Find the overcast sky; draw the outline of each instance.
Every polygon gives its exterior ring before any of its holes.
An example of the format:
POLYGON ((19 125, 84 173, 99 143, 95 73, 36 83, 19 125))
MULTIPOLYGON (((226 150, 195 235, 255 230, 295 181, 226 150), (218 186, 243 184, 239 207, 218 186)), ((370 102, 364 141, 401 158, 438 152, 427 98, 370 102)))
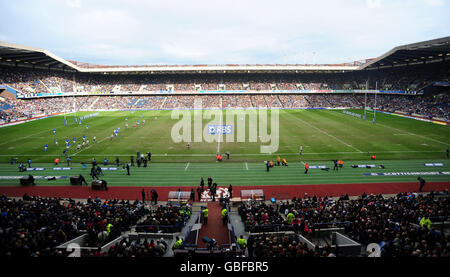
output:
POLYGON ((0 26, 0 41, 15 43, 42 48, 66 59, 106 65, 194 64, 254 64, 297 63, 339 63, 378 57, 396 46, 443 37, 450 35, 450 1, 444 0, 274 0, 149 0, 145 1, 131 0, 0 0, 1 21, 0 26))

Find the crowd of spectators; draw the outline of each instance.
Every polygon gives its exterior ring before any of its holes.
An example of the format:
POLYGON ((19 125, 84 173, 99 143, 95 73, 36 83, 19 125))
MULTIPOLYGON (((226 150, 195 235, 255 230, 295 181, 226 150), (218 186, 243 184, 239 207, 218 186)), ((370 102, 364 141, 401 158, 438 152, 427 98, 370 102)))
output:
POLYGON ((78 234, 78 226, 67 213, 67 209, 62 205, 60 199, 51 199, 35 198, 24 200, 10 199, 2 196, 0 200, 0 256, 57 256, 63 254, 55 251, 55 247, 77 236, 78 234))
POLYGON ((149 211, 146 219, 141 222, 137 225, 137 229, 142 230, 146 232, 158 232, 162 228, 167 230, 171 230, 180 231, 190 217, 191 213, 191 208, 188 206, 177 206, 169 205, 167 206, 161 205, 153 208, 149 211))
POLYGON ((87 246, 96 247, 119 236, 122 230, 126 229, 133 225, 147 213, 145 207, 139 202, 111 200, 89 199, 85 202, 78 202, 68 199, 32 197, 25 195, 22 199, 8 198, 3 195, 0 199, 0 256, 30 256, 34 257, 51 256, 64 256, 64 252, 57 249, 56 247, 84 233, 88 234, 87 246))
MULTIPOLYGON (((205 109, 279 108, 348 108, 359 109, 364 108, 365 94, 332 94, 316 93, 314 94, 296 94, 288 95, 270 94, 248 95, 176 95, 164 96, 160 95, 122 96, 91 96, 35 98, 19 100, 8 98, 2 98, 0 109, 0 120, 7 122, 44 115, 48 115, 60 112, 65 112, 89 110, 117 110, 140 109, 164 110, 181 109, 195 109, 197 103, 201 103, 201 107, 205 109)), ((418 95, 400 95, 380 94, 376 96, 376 106, 375 102, 375 96, 372 94, 367 96, 367 107, 390 112, 402 112, 406 114, 438 119, 446 121, 450 120, 450 94, 441 94, 428 96, 418 95)))
POLYGON ((305 96, 303 95, 281 95, 277 96, 279 97, 281 104, 284 108, 304 108, 308 107, 308 103, 305 99, 305 96))
POLYGON ((249 257, 270 258, 288 258, 311 257, 329 257, 333 255, 333 251, 329 246, 321 248, 311 249, 299 239, 298 235, 270 234, 260 234, 256 235, 249 235, 247 251, 249 257))
MULTIPOLYGON (((273 73, 261 74, 250 73, 246 74, 228 73, 218 74, 104 74, 64 72, 4 67, 0 67, 0 85, 7 85, 19 91, 24 95, 33 95, 39 93, 74 93, 85 92, 89 94, 101 93, 105 95, 36 98, 21 100, 0 97, 2 101, 0 108, 0 121, 7 122, 60 112, 81 110, 142 109, 193 109, 196 100, 201 100, 204 108, 215 109, 252 108, 310 108, 337 107, 360 108, 364 106, 365 94, 337 93, 325 93, 330 90, 369 89, 415 91, 435 81, 448 81, 448 69, 443 65, 423 65, 425 66, 397 69, 393 68, 368 71, 357 71, 341 73, 307 73, 299 74, 289 73, 277 74, 273 73), (206 90, 241 90, 243 94, 223 95, 204 94, 206 90), (291 94, 270 94, 276 90, 315 90, 317 93, 291 94), (161 95, 146 95, 114 96, 116 92, 134 93, 163 92, 161 95), (190 92, 186 95, 172 95, 166 91, 174 91, 178 93, 190 92), (267 91, 267 94, 252 94, 252 91, 267 91)), ((440 95, 400 95, 378 94, 376 105, 374 94, 367 96, 367 106, 378 110, 395 111, 448 121, 450 116, 449 93, 444 92, 440 95)))
POLYGON ((283 224, 284 220, 280 213, 278 211, 275 206, 264 204, 266 203, 259 203, 253 202, 255 203, 245 203, 238 207, 238 212, 247 230, 255 230, 262 226, 274 225, 279 224, 283 224))
POLYGON ((128 238, 123 238, 110 247, 107 251, 103 252, 100 250, 92 251, 94 250, 89 250, 81 252, 81 257, 102 257, 125 258, 139 258, 158 257, 162 257, 167 251, 168 247, 168 243, 162 238, 157 240, 147 239, 140 239, 132 240, 128 238))
POLYGON ((440 81, 448 79, 448 69, 443 65, 424 65, 420 67, 380 69, 375 71, 359 71, 340 73, 285 73, 281 74, 272 73, 258 74, 254 73, 242 74, 235 73, 197 74, 107 74, 60 72, 56 71, 23 69, 18 68, 0 67, 0 84, 8 85, 25 94, 39 93, 72 92, 132 92, 155 91, 167 91, 190 92, 202 90, 249 90, 253 91, 270 90, 319 90, 326 91, 332 89, 336 90, 355 89, 408 90, 417 90, 434 81, 440 81))
POLYGON ((23 119, 54 114, 56 113, 67 112, 78 110, 88 109, 95 99, 96 98, 80 97, 57 97, 41 98, 25 99, 27 100, 18 99, 4 98, 0 97, 1 103, 6 104, 7 108, 0 110, 0 121, 7 122, 11 122, 23 119))
POLYGON ((250 98, 251 102, 253 107, 258 108, 267 108, 268 106, 264 95, 251 95, 250 98))
MULTIPOLYGON (((448 220, 450 196, 448 192, 437 194, 400 193, 394 196, 365 195, 350 200, 347 195, 337 198, 327 197, 305 196, 274 204, 256 201, 245 203, 238 207, 238 212, 247 230, 252 232, 259 227, 280 225, 291 226, 290 230, 296 232, 288 235, 279 233, 269 234, 265 233, 251 234, 248 240, 248 256, 253 257, 322 257, 339 255, 330 245, 312 249, 307 247, 300 235, 307 239, 311 239, 317 229, 340 226, 344 228, 345 235, 362 244, 363 250, 370 242, 380 245, 382 257, 402 257, 406 256, 429 257, 450 257, 450 249, 448 231, 443 224, 432 225, 448 220)), ((69 253, 56 247, 82 234, 88 234, 88 239, 85 245, 99 250, 82 251, 82 256, 133 257, 146 257, 163 256, 169 247, 163 239, 143 239, 131 240, 126 237, 117 242, 105 252, 100 251, 100 246, 119 237, 124 230, 129 230, 130 226, 143 227, 168 225, 182 227, 190 217, 191 211, 190 206, 157 205, 147 209, 142 202, 136 201, 88 199, 84 203, 68 199, 32 197, 25 195, 22 199, 0 197, 0 256, 35 257, 64 256, 69 253)))
MULTIPOLYGON (((347 195, 338 198, 310 196, 306 195, 302 198, 297 198, 271 206, 264 203, 257 204, 253 203, 251 207, 241 206, 239 212, 245 224, 251 226, 259 224, 278 224, 291 225, 296 233, 312 239, 314 230, 338 226, 343 227, 347 236, 365 246, 371 243, 378 243, 381 247, 381 255, 387 257, 413 256, 424 257, 450 257, 450 245, 448 241, 448 234, 443 225, 435 227, 423 225, 422 220, 427 218, 434 222, 442 222, 448 220, 450 198, 447 191, 446 197, 439 197, 432 193, 427 195, 419 195, 415 193, 401 193, 392 197, 384 197, 380 195, 363 195, 357 199, 349 200, 347 195), (284 219, 279 216, 284 214, 284 219)), ((275 255, 288 256, 297 255, 295 250, 300 244, 284 237, 267 237, 263 235, 255 237, 255 246, 261 243, 259 252, 268 257, 275 255), (268 243, 275 239, 276 243, 268 243)), ((321 256, 330 254, 330 248, 306 250, 300 247, 305 255, 321 256)))

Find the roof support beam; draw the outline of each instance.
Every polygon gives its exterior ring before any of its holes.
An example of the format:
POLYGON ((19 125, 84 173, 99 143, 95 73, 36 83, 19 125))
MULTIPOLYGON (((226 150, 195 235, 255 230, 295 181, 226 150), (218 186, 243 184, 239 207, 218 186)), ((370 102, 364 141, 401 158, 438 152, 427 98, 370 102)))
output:
POLYGON ((24 58, 20 58, 21 61, 27 61, 40 60, 45 58, 49 58, 47 56, 41 55, 37 56, 39 55, 34 55, 36 56, 32 56, 24 58))
POLYGON ((32 64, 40 65, 43 64, 47 64, 51 62, 52 60, 47 58, 46 59, 42 59, 35 61, 32 62, 32 64))
POLYGON ((21 59, 29 57, 33 57, 39 55, 39 53, 19 53, 21 54, 13 53, 15 54, 9 53, 0 53, 0 55, 1 57, 7 59, 5 58, 12 59, 19 58, 21 59))
POLYGON ((54 67, 54 65, 61 64, 59 61, 53 61, 48 63, 49 65, 49 67, 54 67))

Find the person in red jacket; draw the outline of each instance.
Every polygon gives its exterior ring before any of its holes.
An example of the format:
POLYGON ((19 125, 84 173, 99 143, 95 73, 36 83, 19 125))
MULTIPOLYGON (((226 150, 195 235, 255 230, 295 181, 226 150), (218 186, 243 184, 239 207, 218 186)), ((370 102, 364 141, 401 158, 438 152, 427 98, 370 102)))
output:
POLYGON ((309 167, 308 163, 305 163, 305 174, 307 174, 309 167))
POLYGON ((310 230, 306 223, 305 221, 303 232, 304 230, 304 234, 307 234, 312 232, 311 228, 310 230))

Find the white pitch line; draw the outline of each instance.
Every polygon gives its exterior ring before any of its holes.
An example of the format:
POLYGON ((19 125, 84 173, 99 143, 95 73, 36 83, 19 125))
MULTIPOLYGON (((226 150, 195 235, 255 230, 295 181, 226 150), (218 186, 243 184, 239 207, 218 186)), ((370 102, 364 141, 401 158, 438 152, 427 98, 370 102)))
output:
POLYGON ((447 143, 431 138, 427 137, 413 133, 403 130, 398 129, 393 127, 378 123, 376 123, 382 126, 390 128, 400 132, 404 132, 409 135, 413 135, 419 137, 430 140, 437 142, 441 144, 448 145, 450 144, 448 141, 447 143))
MULTIPOLYGON (((100 143, 109 138, 111 137, 106 137, 104 138, 99 141, 95 143, 93 143, 77 152, 70 156, 75 156, 79 154, 81 152, 86 150, 95 145, 100 143)), ((91 155, 87 155, 85 156, 89 156, 91 155)))
MULTIPOLYGON (((90 145, 83 149, 77 152, 70 156, 75 156, 79 154, 79 153, 88 149, 94 145, 98 144, 104 141, 109 138, 111 137, 109 136, 108 136, 104 138, 95 143, 90 144, 90 145)), ((118 139, 116 138, 118 137, 114 138, 112 139, 118 139)), ((79 155, 82 156, 84 155, 79 155)), ((87 156, 89 156, 88 154, 87 156)))
MULTIPOLYGON (((222 129, 219 133, 218 144, 217 153, 221 154, 220 153, 220 143, 222 136, 222 129)), ((223 121, 222 123, 223 117, 223 110, 221 113, 220 120, 220 124, 223 125, 223 121)))
MULTIPOLYGON (((193 157, 215 157, 215 154, 166 154, 168 155, 162 154, 152 154, 152 156, 171 157, 184 157, 188 156, 193 157)), ((445 151, 371 151, 374 153, 441 153, 445 154, 445 151)), ((356 152, 328 152, 308 153, 304 153, 301 155, 317 155, 340 154, 361 154, 361 152, 356 152)), ((56 155, 52 154, 32 154, 28 155, 12 154, 0 154, 0 156, 28 156, 32 157, 39 156, 48 156, 52 157, 56 155)), ((269 154, 255 153, 250 153, 246 154, 233 154, 233 156, 266 156, 269 154)), ((128 157, 131 154, 112 154, 100 153, 97 155, 116 156, 124 156, 128 157)), ((279 155, 298 155, 298 151, 294 153, 273 153, 279 155)), ((94 154, 81 154, 80 156, 91 156, 94 154)))
MULTIPOLYGON (((16 138, 15 141, 33 137, 35 135, 40 134, 46 132, 52 132, 52 130, 43 130, 38 132, 24 137, 16 138)), ((61 126, 53 128, 56 130, 60 130, 58 129, 69 127, 77 124, 68 123, 68 126, 61 126)), ((12 142, 10 141, 5 141, 7 142, 0 143, 0 146, 12 142)), ((66 115, 69 115, 73 113, 74 112, 69 112, 71 113, 66 113, 66 115)), ((51 116, 54 117, 56 116, 51 116)), ((26 123, 28 122, 23 122, 26 123)))
MULTIPOLYGON (((413 133, 409 132, 405 130, 398 129, 387 125, 382 124, 377 122, 376 124, 380 126, 386 127, 390 128, 399 132, 398 134, 393 134, 396 135, 412 135, 417 136, 422 138, 431 140, 445 145, 449 145, 449 143, 447 143, 431 138, 420 135, 413 133), (405 133, 407 134, 404 134, 405 133)), ((339 113, 337 114, 341 115, 343 114, 339 113)))
MULTIPOLYGON (((39 134, 46 132, 52 132, 52 130, 42 130, 44 131, 40 131, 36 133, 23 137, 19 138, 17 138, 13 141, 21 140, 29 138, 31 138, 36 135, 39 134)), ((8 141, 1 143, 0 142, 0 146, 6 144, 11 143, 11 142, 9 139, 8 141)), ((57 128, 59 127, 55 128, 55 129, 59 129, 61 127, 57 128)))
POLYGON ((220 137, 219 137, 217 151, 217 153, 220 153, 220 137))
POLYGON ((188 162, 185 168, 185 170, 186 172, 188 168, 190 164, 190 163, 188 162))
POLYGON ((246 170, 250 170, 248 168, 248 165, 246 161, 245 164, 246 170))
POLYGON ((295 117, 293 118, 297 119, 302 122, 309 126, 310 126, 327 135, 342 143, 343 144, 356 150, 360 153, 362 153, 364 152, 355 147, 341 140, 325 131, 322 130, 313 125, 312 125, 305 121, 299 118, 295 117))

